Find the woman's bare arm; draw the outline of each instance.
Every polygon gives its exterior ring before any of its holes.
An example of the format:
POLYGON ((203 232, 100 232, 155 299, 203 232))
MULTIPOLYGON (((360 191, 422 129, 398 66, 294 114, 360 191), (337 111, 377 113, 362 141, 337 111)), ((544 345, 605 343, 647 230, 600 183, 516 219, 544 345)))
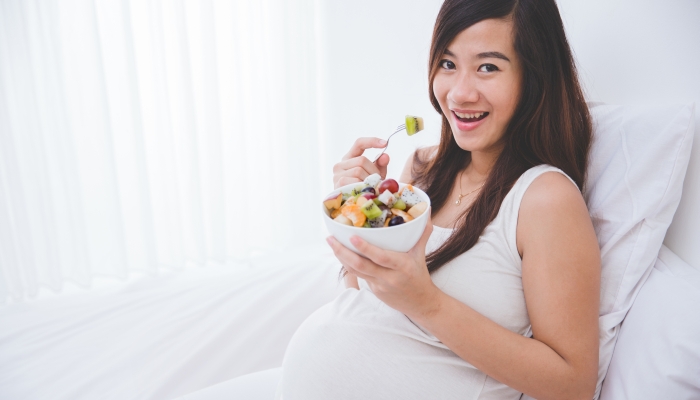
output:
POLYGON ((554 172, 544 174, 536 179, 527 190, 521 204, 517 230, 518 248, 522 256, 522 272, 524 293, 534 337, 527 338, 502 327, 459 301, 439 291, 431 311, 410 317, 428 330, 459 356, 495 379, 540 400, 553 399, 592 399, 597 380, 598 354, 598 316, 600 289, 600 256, 598 244, 586 206, 581 194, 563 175, 554 172))

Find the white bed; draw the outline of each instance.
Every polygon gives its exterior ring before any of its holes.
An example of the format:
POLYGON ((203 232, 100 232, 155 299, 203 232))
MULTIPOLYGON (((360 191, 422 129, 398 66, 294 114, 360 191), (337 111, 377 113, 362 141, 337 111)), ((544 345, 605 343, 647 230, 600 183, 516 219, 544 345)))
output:
POLYGON ((240 375, 279 366, 287 343, 297 326, 315 309, 331 300, 343 287, 337 280, 337 262, 331 253, 323 248, 314 248, 306 255, 298 253, 292 258, 272 256, 257 260, 252 266, 233 271, 221 269, 193 269, 150 277, 96 291, 49 297, 27 304, 18 304, 0 309, 0 399, 171 399, 240 375))

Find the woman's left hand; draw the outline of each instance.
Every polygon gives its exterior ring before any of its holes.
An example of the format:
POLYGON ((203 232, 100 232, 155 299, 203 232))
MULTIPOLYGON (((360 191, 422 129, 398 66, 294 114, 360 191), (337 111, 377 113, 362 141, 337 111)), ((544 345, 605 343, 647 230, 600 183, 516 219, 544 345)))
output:
POLYGON ((403 253, 384 250, 368 243, 357 236, 353 236, 350 240, 353 245, 368 258, 363 258, 346 247, 331 236, 327 240, 337 258, 348 271, 365 280, 375 295, 386 304, 410 317, 418 318, 429 315, 436 310, 440 290, 434 284, 427 269, 425 249, 433 227, 429 213, 427 224, 422 236, 416 245, 408 253, 403 253))

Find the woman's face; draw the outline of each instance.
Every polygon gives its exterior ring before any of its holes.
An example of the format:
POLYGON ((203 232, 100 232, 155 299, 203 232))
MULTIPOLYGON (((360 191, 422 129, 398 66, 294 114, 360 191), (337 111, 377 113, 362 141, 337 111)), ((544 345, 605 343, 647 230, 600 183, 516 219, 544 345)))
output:
POLYGON ((512 21, 489 19, 475 24, 459 33, 449 45, 439 64, 432 87, 443 113, 449 121, 455 139, 460 148, 474 152, 500 152, 502 145, 500 140, 517 104, 521 87, 520 65, 513 46, 513 28, 512 21))

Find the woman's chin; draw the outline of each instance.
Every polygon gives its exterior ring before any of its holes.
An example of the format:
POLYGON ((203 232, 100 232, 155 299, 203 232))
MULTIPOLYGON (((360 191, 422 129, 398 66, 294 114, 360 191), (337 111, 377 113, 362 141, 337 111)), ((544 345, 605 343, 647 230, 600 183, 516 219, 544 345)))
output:
POLYGON ((462 150, 471 152, 475 152, 490 153, 499 152, 502 147, 494 143, 486 143, 480 138, 469 138, 459 137, 458 135, 454 135, 455 140, 457 144, 462 150))
POLYGON ((477 138, 470 138, 458 137, 458 135, 453 135, 455 136, 455 140, 457 144, 462 150, 472 152, 476 152, 483 151, 487 147, 477 138))

